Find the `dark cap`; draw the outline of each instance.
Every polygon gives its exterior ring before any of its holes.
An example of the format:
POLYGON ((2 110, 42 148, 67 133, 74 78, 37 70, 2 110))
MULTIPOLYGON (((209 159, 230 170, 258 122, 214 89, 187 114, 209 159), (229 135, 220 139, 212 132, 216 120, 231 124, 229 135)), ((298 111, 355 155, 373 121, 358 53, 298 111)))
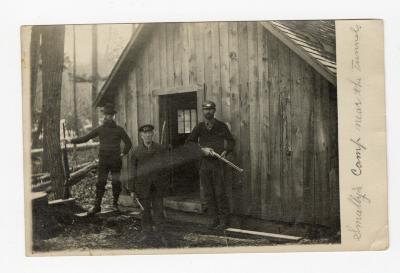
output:
POLYGON ((204 101, 202 105, 202 109, 216 109, 216 104, 214 102, 210 101, 204 101))
POLYGON ((139 127, 139 132, 143 132, 152 131, 154 130, 154 126, 151 124, 146 124, 139 127))
POLYGON ((106 103, 103 108, 102 112, 105 114, 110 114, 112 115, 117 113, 118 112, 114 109, 114 105, 111 103, 106 103))

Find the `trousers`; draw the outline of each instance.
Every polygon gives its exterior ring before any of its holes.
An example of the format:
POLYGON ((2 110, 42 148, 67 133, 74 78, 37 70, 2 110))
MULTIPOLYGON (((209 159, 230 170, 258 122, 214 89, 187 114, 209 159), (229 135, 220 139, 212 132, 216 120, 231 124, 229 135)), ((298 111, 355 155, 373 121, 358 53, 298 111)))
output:
POLYGON ((218 219, 225 222, 229 213, 229 207, 228 198, 226 192, 222 163, 220 161, 212 159, 203 159, 201 163, 200 170, 200 177, 204 190, 204 196, 208 215, 214 219, 218 219))
POLYGON ((111 172, 112 180, 112 186, 113 196, 118 197, 122 189, 120 178, 121 171, 122 165, 122 160, 119 154, 100 154, 99 157, 98 176, 98 180, 96 184, 96 192, 98 197, 102 197, 104 195, 106 183, 107 183, 108 174, 111 172))
POLYGON ((149 231, 154 223, 158 228, 162 228, 164 222, 163 203, 163 198, 164 194, 162 189, 152 184, 150 187, 150 191, 148 195, 139 197, 139 200, 143 207, 144 208, 141 221, 142 231, 149 231))

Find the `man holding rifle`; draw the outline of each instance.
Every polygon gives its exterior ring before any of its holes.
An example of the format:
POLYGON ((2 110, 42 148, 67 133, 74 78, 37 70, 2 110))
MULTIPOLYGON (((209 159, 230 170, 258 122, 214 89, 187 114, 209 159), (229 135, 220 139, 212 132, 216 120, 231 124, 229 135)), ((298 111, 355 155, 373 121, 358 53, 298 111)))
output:
POLYGON ((111 171, 112 180, 113 202, 113 209, 118 211, 118 200, 121 190, 120 174, 122 166, 122 160, 121 158, 129 152, 132 146, 132 142, 124 129, 116 124, 114 120, 116 112, 112 104, 108 103, 104 106, 103 112, 104 114, 104 121, 102 125, 96 128, 84 136, 66 141, 75 144, 83 143, 99 136, 99 155, 98 178, 96 186, 96 197, 94 207, 89 211, 88 215, 92 215, 101 211, 101 204, 104 193, 108 175, 111 171), (122 140, 124 143, 124 148, 122 153, 120 147, 122 140))
POLYGON ((204 188, 205 194, 205 199, 208 215, 212 218, 212 222, 208 228, 220 230, 226 229, 229 211, 229 205, 225 187, 223 171, 223 163, 217 157, 219 154, 223 159, 228 153, 232 152, 235 144, 233 137, 227 126, 222 122, 214 118, 216 107, 215 103, 211 101, 205 101, 202 106, 203 111, 204 121, 199 123, 193 130, 187 140, 188 143, 195 143, 200 145, 202 155, 203 155, 200 168, 200 178, 204 188), (224 141, 228 142, 226 147, 224 141))

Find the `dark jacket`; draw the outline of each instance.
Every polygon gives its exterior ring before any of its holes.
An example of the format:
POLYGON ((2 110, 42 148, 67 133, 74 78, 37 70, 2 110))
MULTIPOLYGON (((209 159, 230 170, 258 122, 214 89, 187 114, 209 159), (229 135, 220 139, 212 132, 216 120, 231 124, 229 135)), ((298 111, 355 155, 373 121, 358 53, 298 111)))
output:
POLYGON ((234 139, 226 124, 214 118, 214 123, 210 131, 206 127, 205 122, 201 122, 194 128, 192 132, 187 139, 187 143, 198 143, 202 147, 206 147, 211 148, 220 155, 225 149, 228 152, 232 152, 234 147, 235 143, 234 139), (224 140, 226 140, 227 144, 224 148, 224 140))
POLYGON ((129 137, 123 128, 117 125, 114 120, 104 121, 104 124, 91 131, 87 135, 73 139, 72 138, 71 143, 76 144, 87 142, 89 140, 94 138, 99 137, 100 146, 99 151, 100 155, 105 154, 115 154, 120 155, 120 149, 121 139, 124 143, 123 153, 127 155, 132 146, 132 143, 129 137))
POLYGON ((131 159, 132 172, 131 176, 133 180, 132 182, 134 191, 139 197, 144 198, 149 197, 150 188, 152 184, 158 188, 158 190, 163 191, 167 185, 169 176, 168 157, 167 150, 161 145, 155 142, 148 148, 141 142, 138 146, 134 148, 131 159))

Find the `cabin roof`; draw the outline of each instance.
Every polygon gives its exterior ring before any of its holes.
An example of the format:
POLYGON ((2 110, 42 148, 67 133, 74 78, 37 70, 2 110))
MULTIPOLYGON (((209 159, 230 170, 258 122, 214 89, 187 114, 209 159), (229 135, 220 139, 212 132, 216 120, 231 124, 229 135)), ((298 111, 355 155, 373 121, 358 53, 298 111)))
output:
MULTIPOLYGON (((305 61, 320 73, 323 77, 336 86, 336 60, 335 21, 319 20, 321 21, 265 21, 259 22, 269 31, 282 42, 301 57, 305 61)), ((118 81, 127 70, 134 61, 135 52, 145 44, 146 38, 151 30, 156 24, 146 24, 139 25, 119 57, 110 74, 100 91, 94 103, 94 106, 103 106, 110 91, 118 87, 118 81)))
POLYGON ((321 20, 317 21, 276 21, 262 22, 263 25, 279 39, 290 48, 294 51, 323 76, 334 85, 336 86, 336 52, 335 29, 335 22, 331 20, 321 20))

